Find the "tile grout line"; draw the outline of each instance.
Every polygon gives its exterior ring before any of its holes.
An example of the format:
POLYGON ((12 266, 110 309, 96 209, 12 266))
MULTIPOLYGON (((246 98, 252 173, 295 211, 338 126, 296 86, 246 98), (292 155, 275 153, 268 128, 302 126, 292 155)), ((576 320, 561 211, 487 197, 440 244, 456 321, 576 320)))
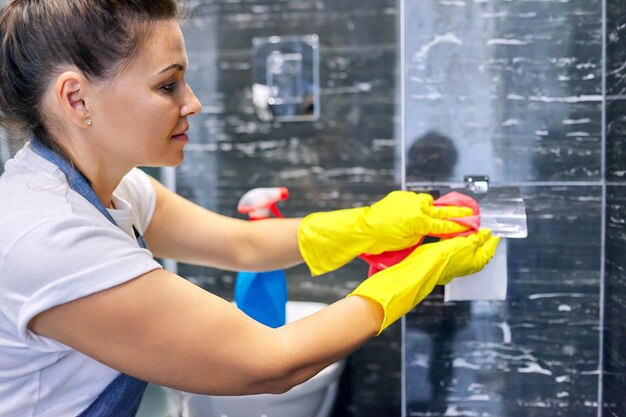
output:
POLYGON ((607 189, 606 181, 607 167, 606 155, 607 145, 607 119, 607 34, 607 0, 602 0, 601 22, 602 44, 602 72, 601 85, 603 101, 601 111, 601 172, 602 186, 601 217, 600 279, 599 298, 599 350, 598 367, 599 371, 598 376, 598 404, 597 417, 603 417, 604 412, 603 403, 604 389, 603 391, 604 373, 604 340, 605 318, 605 279, 606 249, 607 189))

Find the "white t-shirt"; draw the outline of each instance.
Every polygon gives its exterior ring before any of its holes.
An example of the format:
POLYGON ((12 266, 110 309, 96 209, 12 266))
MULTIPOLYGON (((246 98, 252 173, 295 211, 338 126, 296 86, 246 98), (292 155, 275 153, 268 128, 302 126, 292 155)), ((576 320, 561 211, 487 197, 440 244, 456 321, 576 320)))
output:
POLYGON ((114 225, 84 198, 70 188, 63 173, 53 164, 39 156, 27 144, 5 167, 5 172, 0 178, 0 416, 5 417, 55 417, 76 416, 91 404, 119 372, 108 367, 56 341, 32 333, 27 328, 29 321, 38 314, 53 307, 121 284, 160 267, 148 250, 139 247, 132 230, 133 223, 142 235, 151 221, 156 201, 155 191, 144 173, 136 169, 125 176, 114 194, 114 208, 109 211, 120 227, 114 225))

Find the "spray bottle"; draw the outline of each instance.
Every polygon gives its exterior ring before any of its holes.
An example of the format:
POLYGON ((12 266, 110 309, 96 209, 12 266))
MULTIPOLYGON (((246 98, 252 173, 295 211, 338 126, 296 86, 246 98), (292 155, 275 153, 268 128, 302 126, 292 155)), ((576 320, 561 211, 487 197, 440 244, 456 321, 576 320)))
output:
MULTIPOLYGON (((263 272, 254 272, 242 271, 237 274, 234 295, 236 305, 250 317, 270 327, 276 328, 285 324, 286 318, 287 286, 284 270, 275 270, 263 272)), ((270 188, 256 188, 247 192, 241 197, 237 208, 239 213, 247 214, 251 221, 261 220, 269 218, 271 213, 280 218, 284 217, 277 207, 277 202, 288 199, 288 189, 284 187, 274 187, 270 188)))

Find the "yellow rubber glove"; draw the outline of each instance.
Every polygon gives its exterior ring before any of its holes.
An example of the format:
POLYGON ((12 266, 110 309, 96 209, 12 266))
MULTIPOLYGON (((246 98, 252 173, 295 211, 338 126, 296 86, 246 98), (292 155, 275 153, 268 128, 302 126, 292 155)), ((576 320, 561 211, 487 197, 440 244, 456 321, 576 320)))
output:
POLYGON ((499 237, 492 237, 489 229, 482 229, 477 233, 468 237, 458 237, 420 246, 404 260, 397 264, 373 275, 360 284, 349 296, 359 296, 367 298, 381 305, 384 311, 384 319, 378 334, 413 308, 432 291, 435 285, 443 285, 449 283, 453 278, 471 274, 480 271, 494 255, 499 241, 499 237))
POLYGON ((451 234, 467 231, 467 227, 443 219, 469 216, 473 214, 470 208, 453 206, 441 207, 433 206, 433 197, 429 194, 406 191, 394 191, 381 200, 370 206, 357 208, 314 213, 303 219, 298 229, 298 241, 301 254, 314 276, 337 269, 363 253, 375 254, 408 248, 417 244, 423 236, 431 234, 451 234))

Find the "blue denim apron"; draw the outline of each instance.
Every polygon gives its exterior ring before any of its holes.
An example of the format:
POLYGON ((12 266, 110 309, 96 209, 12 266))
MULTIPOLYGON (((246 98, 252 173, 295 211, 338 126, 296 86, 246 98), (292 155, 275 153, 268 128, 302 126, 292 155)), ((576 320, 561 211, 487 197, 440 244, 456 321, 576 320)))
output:
MULTIPOLYGON (((148 383, 124 374, 119 374, 105 389, 90 406, 77 417, 131 417, 135 416, 148 383)), ((32 139, 31 143, 33 150, 38 154, 55 165, 64 173, 71 188, 82 196, 100 211, 109 221, 117 226, 116 222, 98 198, 86 178, 67 161, 37 139, 32 139)), ((133 225, 133 229, 139 245, 143 248, 147 247, 144 239, 133 225)))

